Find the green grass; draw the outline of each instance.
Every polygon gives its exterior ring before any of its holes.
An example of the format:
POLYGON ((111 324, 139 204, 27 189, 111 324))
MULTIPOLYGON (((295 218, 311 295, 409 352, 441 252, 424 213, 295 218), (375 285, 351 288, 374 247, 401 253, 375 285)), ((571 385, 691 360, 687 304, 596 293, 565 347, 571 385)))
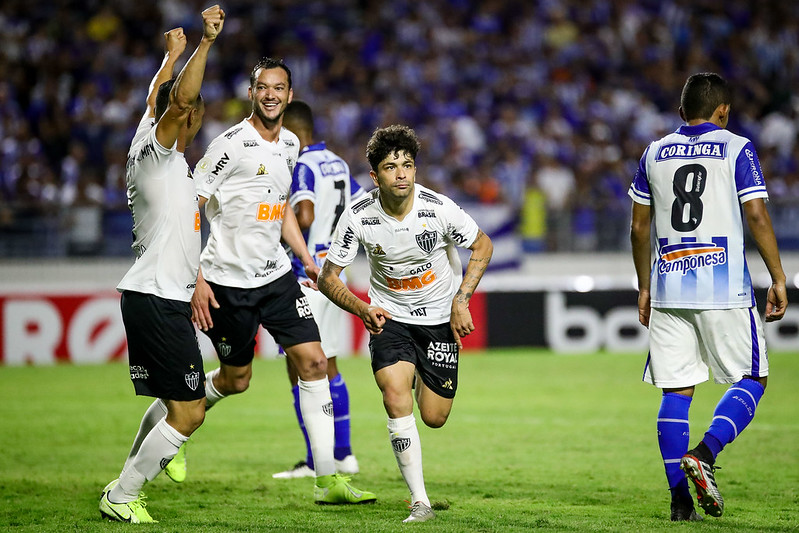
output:
MULTIPOLYGON (((727 506, 723 517, 692 524, 669 523, 669 497, 656 441, 655 420, 660 392, 640 381, 643 356, 607 354, 560 356, 536 350, 507 350, 462 356, 460 388, 450 420, 443 429, 421 428, 428 495, 441 509, 435 522, 404 526, 407 492, 388 443, 385 414, 366 359, 345 359, 339 363, 350 389, 354 448, 362 467, 353 484, 378 493, 376 506, 320 507, 312 503, 312 480, 272 480, 271 473, 289 467, 304 454, 282 361, 256 361, 250 391, 216 405, 193 438, 189 453, 189 478, 180 486, 161 475, 146 487, 150 512, 161 523, 150 527, 102 522, 97 509, 100 488, 117 475, 149 399, 135 397, 124 365, 29 367, 0 367, 0 531, 144 531, 199 532, 261 531, 390 532, 412 529, 434 531, 675 531, 796 531, 799 524, 799 354, 772 354, 769 389, 750 428, 720 456, 717 477, 727 506)), ((725 387, 705 383, 698 388, 691 412, 691 445, 701 436, 725 387)))

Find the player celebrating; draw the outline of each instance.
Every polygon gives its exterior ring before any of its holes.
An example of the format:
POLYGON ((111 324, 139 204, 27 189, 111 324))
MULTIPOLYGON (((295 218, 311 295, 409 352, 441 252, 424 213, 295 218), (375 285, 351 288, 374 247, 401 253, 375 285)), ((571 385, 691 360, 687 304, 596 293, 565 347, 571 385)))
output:
POLYGON ((691 75, 681 91, 680 116, 687 123, 678 130, 650 144, 643 155, 629 192, 633 200, 631 238, 639 291, 639 321, 650 329, 650 352, 643 379, 663 390, 657 424, 659 443, 672 496, 670 519, 674 521, 698 520, 685 476, 695 484, 698 503, 708 515, 721 516, 724 504, 714 477, 716 455, 745 429, 751 421, 767 384, 768 362, 761 321, 756 310, 753 289, 744 254, 743 213, 773 282, 767 294, 766 321, 781 320, 787 307, 785 280, 776 240, 765 202, 768 196, 759 161, 751 141, 727 131, 731 97, 727 82, 714 72, 691 75), (732 384, 715 409, 712 423, 698 446, 688 452, 688 413, 696 384, 707 380, 710 367, 716 382, 732 384), (654 265, 650 266, 650 214, 655 220, 657 255, 654 265))
POLYGON ((104 488, 99 505, 100 514, 111 520, 139 523, 154 522, 145 507, 141 490, 145 483, 155 478, 187 439, 203 423, 205 400, 202 359, 191 320, 191 287, 198 271, 201 242, 197 195, 190 171, 183 154, 200 128, 204 111, 203 101, 199 94, 209 49, 223 27, 224 11, 217 5, 203 11, 203 36, 196 50, 176 79, 168 82, 176 60, 185 48, 186 40, 181 27, 165 33, 167 54, 151 85, 146 111, 132 140, 127 167, 127 192, 134 223, 134 249, 137 259, 116 288, 122 292, 121 308, 128 341, 130 373, 137 394, 158 397, 146 412, 128 458, 119 477, 104 488))
MULTIPOLYGON (((351 176, 347 163, 327 148, 324 142, 315 143, 313 113, 306 102, 294 100, 286 108, 283 119, 284 127, 296 134, 300 142, 300 154, 293 173, 290 201, 308 246, 309 253, 313 256, 317 266, 321 266, 327 253, 338 220, 347 205, 366 193, 351 176)), ((348 329, 349 317, 313 287, 297 257, 292 255, 292 265, 319 328, 323 349, 328 361, 327 372, 332 400, 335 431, 334 455, 337 473, 354 474, 359 472, 358 461, 351 451, 350 436, 349 396, 346 384, 337 367, 336 357, 345 351, 343 332, 348 329)), ((273 478, 286 479, 314 476, 314 466, 310 443, 300 409, 297 371, 290 359, 286 357, 287 369, 294 399, 295 412, 306 443, 306 459, 297 463, 292 469, 274 474, 273 478)))
POLYGON ((420 439, 413 412, 413 388, 422 420, 431 428, 443 427, 449 415, 457 388, 458 356, 462 337, 472 332, 474 326, 468 306, 471 297, 488 265, 493 250, 492 243, 470 216, 448 198, 415 183, 415 159, 420 146, 414 131, 408 127, 395 125, 375 131, 367 146, 367 155, 371 168, 370 174, 376 186, 367 198, 355 203, 344 211, 318 281, 320 290, 337 305, 361 318, 370 335, 369 343, 375 380, 382 393, 388 420, 389 437, 400 470, 411 493, 411 513, 403 522, 422 522, 435 517, 425 490, 420 439), (357 254, 359 243, 365 248, 370 267, 370 305, 353 294, 339 277, 343 268, 352 263, 357 254), (465 275, 460 282, 461 269, 454 245, 468 248, 472 251, 465 275))
POLYGON ((252 70, 248 94, 252 104, 252 114, 213 140, 195 170, 200 207, 206 206, 206 215, 210 223, 210 236, 201 256, 201 267, 192 301, 193 320, 213 341, 221 366, 206 375, 206 401, 210 407, 227 395, 244 392, 249 387, 258 324, 263 325, 286 352, 298 372, 299 402, 313 454, 316 478, 314 498, 318 504, 370 503, 376 501, 375 494, 350 487, 348 478, 336 474, 334 456, 334 425, 331 396, 326 370, 327 360, 321 347, 319 333, 310 308, 291 269, 289 258, 280 241, 285 241, 302 263, 309 278, 313 280, 319 271, 307 248, 293 211, 288 205, 292 171, 298 157, 299 138, 282 126, 283 114, 292 97, 291 72, 281 59, 263 58, 252 70))

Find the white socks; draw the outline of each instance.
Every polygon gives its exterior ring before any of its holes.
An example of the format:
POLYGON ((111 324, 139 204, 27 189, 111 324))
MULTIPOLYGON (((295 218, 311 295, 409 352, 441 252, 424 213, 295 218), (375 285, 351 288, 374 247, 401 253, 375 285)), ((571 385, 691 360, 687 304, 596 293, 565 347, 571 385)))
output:
POLYGON ((169 425, 163 417, 145 437, 137 453, 120 475, 118 484, 111 490, 108 496, 110 501, 116 503, 123 503, 135 500, 145 483, 154 479, 177 453, 180 447, 188 438, 169 425))
POLYGON ((160 399, 156 399, 148 408, 142 418, 139 429, 127 458, 123 467, 123 471, 127 468, 138 452, 145 438, 156 424, 166 416, 167 410, 165 403, 160 399))
POLYGON ((219 367, 206 373, 205 391, 206 397, 206 411, 208 410, 220 400, 225 397, 215 387, 213 383, 213 379, 219 372, 219 367))
POLYGON ((316 477, 335 474, 334 449, 334 428, 333 407, 328 378, 315 381, 304 381, 300 378, 298 384, 299 388, 300 408, 310 443, 313 457, 316 477))
POLYGON ((401 473, 411 493, 411 504, 420 501, 429 506, 430 502, 426 493, 423 474, 421 442, 413 413, 404 417, 394 419, 388 418, 388 427, 391 444, 401 473))

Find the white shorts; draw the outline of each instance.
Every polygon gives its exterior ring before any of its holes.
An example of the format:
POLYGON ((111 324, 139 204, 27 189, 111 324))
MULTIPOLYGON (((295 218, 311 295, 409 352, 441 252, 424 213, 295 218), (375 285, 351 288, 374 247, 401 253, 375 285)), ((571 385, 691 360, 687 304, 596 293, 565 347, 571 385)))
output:
POLYGON ((762 323, 755 307, 717 310, 673 309, 652 309, 649 323, 650 352, 646 363, 643 380, 660 388, 678 388, 689 387, 708 380, 708 369, 712 372, 715 383, 736 383, 745 376, 762 377, 768 376, 768 361, 762 323))
POLYGON ((350 349, 344 344, 349 337, 350 321, 349 313, 338 307, 319 291, 301 285, 301 289, 307 298, 310 307, 319 330, 322 348, 327 358, 349 355, 350 349))

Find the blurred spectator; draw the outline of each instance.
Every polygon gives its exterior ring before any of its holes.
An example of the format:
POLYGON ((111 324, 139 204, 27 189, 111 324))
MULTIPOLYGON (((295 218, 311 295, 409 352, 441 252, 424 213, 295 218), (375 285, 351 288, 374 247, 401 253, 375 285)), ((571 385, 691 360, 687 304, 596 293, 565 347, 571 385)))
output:
MULTIPOLYGON (((785 224, 777 231, 782 247, 799 249, 799 193, 796 188, 799 159, 799 99, 793 94, 799 83, 799 12, 793 2, 742 0, 721 4, 713 0, 589 0, 530 2, 519 0, 396 0, 388 3, 375 0, 240 0, 227 7, 230 32, 209 59, 204 88, 209 104, 202 136, 186 156, 192 166, 221 127, 243 113, 248 67, 264 55, 283 56, 294 72, 295 95, 318 109, 318 133, 351 164, 352 173, 366 187, 372 186, 362 148, 375 128, 401 121, 415 128, 425 146, 425 184, 463 201, 510 205, 535 234, 543 229, 531 210, 543 193, 547 207, 547 250, 615 250, 626 247, 630 206, 625 194, 644 146, 679 125, 675 120, 678 90, 690 72, 713 70, 728 78, 735 90, 733 131, 747 136, 770 153, 763 166, 770 189, 772 216, 785 224)), ((124 155, 138 117, 129 103, 141 100, 157 59, 146 53, 168 27, 183 26, 191 42, 200 38, 192 13, 205 6, 197 0, 145 0, 91 1, 78 11, 69 0, 4 0, 0 28, 5 38, 0 58, 0 214, 0 240, 9 236, 21 218, 43 220, 53 197, 73 205, 80 180, 97 168, 93 179, 104 191, 101 228, 106 253, 130 253, 124 205, 124 155)), ((9 254, 42 254, 36 244, 9 254)), ((54 232, 65 242, 69 234, 54 232)))

